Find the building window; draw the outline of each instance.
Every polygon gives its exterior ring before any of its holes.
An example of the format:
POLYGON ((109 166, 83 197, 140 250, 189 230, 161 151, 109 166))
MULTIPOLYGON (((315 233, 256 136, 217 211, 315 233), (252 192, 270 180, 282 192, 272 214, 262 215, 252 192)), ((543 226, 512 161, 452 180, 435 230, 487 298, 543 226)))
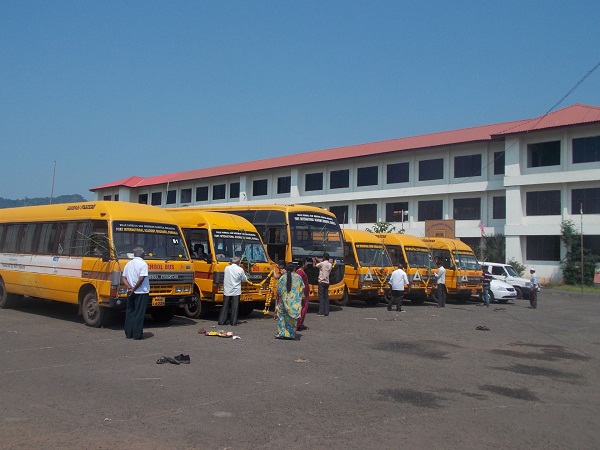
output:
POLYGON ((526 259, 532 261, 560 261, 560 236, 526 236, 526 259))
POLYGON ((492 219, 506 219, 506 196, 498 196, 493 198, 493 206, 492 219))
POLYGON ((361 204, 356 206, 356 223, 377 223, 377 204, 361 204))
POLYGON ((338 223, 343 224, 347 224, 348 222, 348 210, 349 210, 347 205, 342 205, 340 206, 332 206, 329 208, 331 213, 332 213, 336 216, 338 223))
POLYGON ((162 203, 162 192, 153 192, 151 196, 151 205, 161 205, 162 203))
POLYGON ((119 194, 115 194, 114 199, 114 201, 119 201, 119 194))
POLYGON ((172 204, 176 203, 176 195, 177 191, 175 190, 169 190, 168 192, 167 190, 166 204, 172 204))
POLYGON ((323 173, 311 173, 305 175, 305 191, 315 191, 323 189, 323 173))
POLYGON ((266 179, 263 179, 259 180, 254 180, 253 183, 253 196, 263 196, 267 195, 268 180, 266 179))
POLYGON ((349 187, 349 169, 343 170, 330 171, 330 189, 334 189, 347 188, 349 187))
POLYGON ((426 181, 430 180, 443 179, 443 159, 438 159, 424 160, 419 162, 419 181, 426 181))
POLYGON ((526 197, 526 216, 560 215, 561 211, 561 201, 560 197, 561 193, 560 190, 552 190, 548 191, 539 191, 527 192, 526 197))
POLYGON ((571 214, 576 215, 583 211, 583 214, 600 214, 600 188, 589 188, 587 189, 573 189, 571 197, 571 214))
POLYGON ((408 210, 408 202, 397 202, 393 203, 386 203, 386 222, 400 222, 407 220, 408 210), (404 219, 402 218, 404 213, 404 219))
POLYGON ((453 218, 456 220, 481 220, 481 202, 480 198, 465 198, 463 199, 454 199, 453 204, 453 218))
POLYGON ((217 185, 213 185, 213 192, 212 199, 215 200, 220 200, 225 199, 226 195, 226 184, 219 184, 217 185))
POLYGON ((454 158, 454 178, 463 178, 470 177, 481 176, 481 163, 482 157, 480 153, 476 155, 472 155, 458 156, 454 158))
POLYGON ((494 174, 497 175, 501 175, 505 174, 505 154, 504 150, 499 152, 494 152, 494 174))
POLYGON ((527 145, 528 151, 528 167, 542 167, 560 165, 560 157, 561 145, 560 141, 542 142, 541 143, 531 144, 527 145))
POLYGON ((180 203, 191 203, 191 200, 192 192, 191 188, 186 188, 188 189, 182 189, 180 193, 180 203))
POLYGON ((593 136, 595 137, 578 138, 572 140, 573 163, 600 162, 600 136, 593 136))
POLYGON ((199 202, 204 201, 208 201, 208 194, 209 190, 208 186, 202 186, 196 188, 196 201, 199 202))
POLYGON ((103 198, 104 201, 110 201, 112 200, 112 196, 110 195, 104 195, 103 198))
POLYGON ((378 185, 378 166, 371 166, 369 167, 358 168, 357 173, 357 187, 365 186, 369 186, 378 185))
POLYGON ((148 194, 140 194, 138 197, 138 203, 143 204, 148 204, 148 194))
POLYGON ((291 191, 291 178, 290 176, 287 176, 283 177, 279 177, 277 183, 277 193, 279 194, 283 194, 290 193, 291 191))
POLYGON ((418 201, 418 221, 433 220, 439 220, 443 219, 443 200, 430 200, 426 201, 418 201))
POLYGON ((239 200, 240 192, 240 183, 238 182, 234 182, 229 184, 229 198, 238 198, 239 200))
POLYGON ((396 163, 387 165, 387 184, 402 183, 409 182, 409 165, 408 161, 403 163, 396 163))

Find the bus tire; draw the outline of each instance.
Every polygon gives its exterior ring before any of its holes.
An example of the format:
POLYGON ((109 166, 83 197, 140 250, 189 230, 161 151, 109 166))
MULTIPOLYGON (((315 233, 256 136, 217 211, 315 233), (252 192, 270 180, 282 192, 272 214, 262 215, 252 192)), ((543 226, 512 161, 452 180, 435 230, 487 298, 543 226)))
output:
POLYGON ((97 328, 103 326, 108 319, 110 311, 106 308, 100 306, 98 302, 97 295, 95 291, 92 290, 86 293, 82 301, 82 314, 84 322, 91 327, 97 328))
POLYGON ((184 312, 186 317, 193 319, 198 319, 200 316, 202 311, 200 295, 196 289, 194 291, 192 302, 184 305, 184 312))
POLYGON ((175 308, 170 306, 166 306, 164 307, 155 307, 150 310, 150 314, 154 321, 161 323, 167 323, 172 320, 175 315, 175 308))
POLYGON ((255 306, 254 302, 240 302, 239 307, 239 315, 243 317, 249 316, 254 310, 255 306))
POLYGON ((344 286, 344 292, 341 301, 342 306, 348 306, 350 302, 349 297, 348 289, 347 286, 344 286))
POLYGON ((0 309, 13 308, 14 304, 17 297, 19 297, 14 294, 7 293, 6 287, 4 281, 0 278, 0 309))

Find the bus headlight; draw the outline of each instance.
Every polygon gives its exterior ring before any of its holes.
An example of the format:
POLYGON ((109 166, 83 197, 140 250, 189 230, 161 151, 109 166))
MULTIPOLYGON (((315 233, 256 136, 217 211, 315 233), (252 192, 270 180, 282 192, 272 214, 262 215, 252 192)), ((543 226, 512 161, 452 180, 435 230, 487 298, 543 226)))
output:
POLYGON ((184 293, 190 293, 191 291, 191 290, 190 286, 185 286, 184 289, 184 293))
POLYGON ((175 292, 178 293, 182 293, 183 291, 183 287, 181 286, 176 286, 175 288, 175 292))
POLYGON ((125 295, 127 292, 127 288, 123 287, 119 287, 118 292, 119 295, 125 295))

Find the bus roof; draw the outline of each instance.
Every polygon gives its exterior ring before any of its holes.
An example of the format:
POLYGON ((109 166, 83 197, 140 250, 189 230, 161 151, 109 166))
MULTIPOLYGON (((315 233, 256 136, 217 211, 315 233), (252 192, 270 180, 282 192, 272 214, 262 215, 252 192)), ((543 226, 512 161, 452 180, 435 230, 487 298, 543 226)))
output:
POLYGON ((427 252, 427 246, 421 238, 415 236, 403 234, 395 233, 376 233, 376 236, 383 240, 384 244, 391 245, 407 245, 413 247, 422 247, 427 252))
POLYGON ((254 225, 246 219, 238 215, 221 212, 209 211, 193 208, 183 207, 185 208, 165 208, 164 210, 172 214, 173 220, 177 222, 180 227, 185 228, 202 228, 204 227, 212 229, 233 230, 243 230, 258 233, 254 225))
POLYGON ((346 229, 342 229, 344 240, 348 242, 361 243, 368 243, 373 244, 375 243, 383 245, 382 239, 375 234, 364 230, 346 229))
POLYGON ((134 203, 114 201, 94 201, 90 202, 70 203, 0 209, 0 222, 23 222, 41 220, 49 221, 76 220, 110 220, 114 218, 145 222, 156 222, 174 224, 175 222, 171 216, 161 208, 154 206, 134 203))
POLYGON ((425 244, 434 248, 443 249, 455 250, 468 251, 472 251, 471 247, 459 239, 441 238, 436 238, 426 237, 421 239, 425 244))

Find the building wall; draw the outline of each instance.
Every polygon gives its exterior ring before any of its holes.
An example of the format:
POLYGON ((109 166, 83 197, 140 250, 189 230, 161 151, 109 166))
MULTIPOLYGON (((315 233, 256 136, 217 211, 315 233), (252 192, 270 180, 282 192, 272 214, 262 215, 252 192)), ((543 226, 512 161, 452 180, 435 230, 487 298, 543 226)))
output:
MULTIPOLYGON (((242 202, 246 204, 277 203, 297 203, 310 204, 329 209, 346 205, 348 209, 347 219, 340 219, 344 227, 362 229, 373 226, 375 221, 364 222, 357 210, 361 205, 376 204, 376 221, 387 221, 385 204, 407 202, 408 215, 403 225, 400 221, 391 221, 397 229, 404 228, 407 234, 423 237, 425 221, 419 219, 420 201, 443 201, 441 219, 454 219, 454 200, 480 198, 480 217, 456 221, 456 236, 464 238, 480 238, 483 223, 486 235, 505 234, 507 259, 514 259, 528 266, 535 266, 539 277, 545 281, 560 281, 562 276, 558 260, 540 260, 528 256, 532 249, 545 247, 547 243, 556 243, 561 232, 560 226, 563 219, 572 219, 578 228, 582 217, 572 212, 571 197, 573 189, 600 188, 600 161, 574 165, 572 157, 572 143, 574 138, 600 136, 600 125, 584 125, 560 129, 519 134, 502 140, 420 149, 313 164, 308 161, 303 165, 262 171, 132 189, 123 187, 95 192, 98 199, 114 199, 117 194, 120 201, 138 202, 141 196, 147 196, 149 204, 160 193, 160 206, 212 205, 242 202), (532 167, 529 145, 560 141, 559 163, 532 167), (557 214, 527 215, 527 196, 546 195, 543 191, 553 191, 553 198, 560 197, 560 208, 557 214), (480 175, 456 177, 457 158, 481 154, 480 175), (430 180, 419 180, 421 163, 437 159, 444 161, 441 178, 430 180), (387 178, 388 164, 408 163, 408 180, 391 184, 387 178), (377 181, 374 185, 358 186, 359 173, 368 167, 377 167, 377 181), (332 188, 330 183, 333 172, 348 170, 348 187, 332 188), (506 196, 505 218, 495 218, 493 212, 494 197, 506 196), (308 190, 307 175, 322 173, 323 189, 308 190), (495 157, 504 151, 504 173, 495 173, 495 157), (289 192, 278 194, 278 180, 282 177, 289 177, 289 192), (213 200, 213 188, 218 185, 225 185, 225 198, 213 200), (208 190, 207 200, 196 200, 197 188, 208 190), (239 195, 231 196, 231 183, 239 183, 239 195), (259 195, 254 191, 255 183, 260 187, 265 187, 266 179, 266 194, 259 195), (172 203, 166 203, 170 192, 172 203), (181 198, 191 192, 187 199, 181 198)), ((584 234, 600 236, 600 213, 589 214, 583 211, 584 234)), ((535 154, 543 159, 548 152, 544 150, 535 154)), ((559 258, 565 258, 565 249, 560 247, 559 258)))

